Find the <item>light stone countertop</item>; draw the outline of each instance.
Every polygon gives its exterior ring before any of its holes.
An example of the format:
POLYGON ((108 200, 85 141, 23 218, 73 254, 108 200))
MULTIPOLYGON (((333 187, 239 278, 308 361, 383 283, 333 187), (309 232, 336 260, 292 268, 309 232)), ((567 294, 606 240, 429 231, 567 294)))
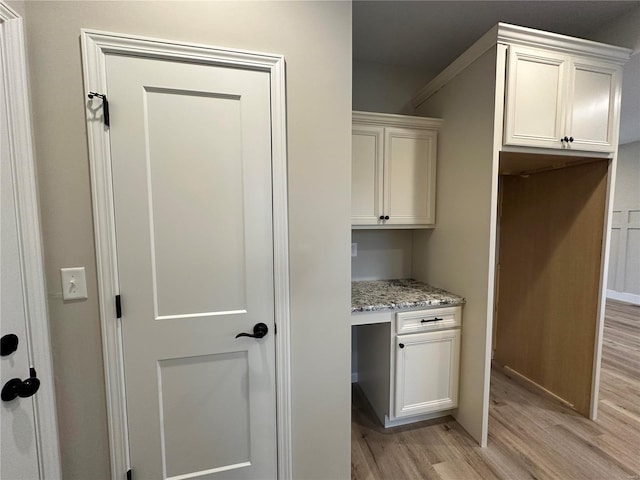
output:
POLYGON ((463 297, 412 279, 398 279, 396 280, 356 281, 352 281, 352 312, 371 312, 385 310, 396 310, 423 307, 451 306, 464 304, 465 300, 463 297))

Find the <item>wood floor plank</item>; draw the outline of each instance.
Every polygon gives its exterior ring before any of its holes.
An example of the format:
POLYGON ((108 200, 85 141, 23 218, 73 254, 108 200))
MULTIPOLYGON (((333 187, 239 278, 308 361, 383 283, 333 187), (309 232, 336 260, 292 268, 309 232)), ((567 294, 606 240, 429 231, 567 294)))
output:
POLYGON ((359 480, 401 479, 452 480, 490 479, 511 480, 556 480, 560 479, 627 480, 640 478, 640 307, 609 301, 606 308, 598 421, 590 421, 557 400, 540 394, 512 381, 504 372, 492 371, 490 401, 489 446, 483 449, 450 417, 433 421, 386 429, 379 425, 364 399, 354 390, 352 416, 352 459, 351 478, 359 480))

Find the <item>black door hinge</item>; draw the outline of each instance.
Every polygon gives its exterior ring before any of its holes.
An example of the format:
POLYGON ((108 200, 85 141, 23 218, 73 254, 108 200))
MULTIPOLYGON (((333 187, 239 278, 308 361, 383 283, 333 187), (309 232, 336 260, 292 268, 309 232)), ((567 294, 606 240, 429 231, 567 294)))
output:
POLYGON ((121 297, 120 295, 116 295, 115 298, 116 314, 116 318, 120 319, 122 315, 121 304, 121 297))
POLYGON ((277 325, 278 324, 274 323, 274 335, 278 334, 277 333, 277 325))
POLYGON ((132 469, 130 469, 126 472, 126 476, 127 480, 132 480, 132 469))

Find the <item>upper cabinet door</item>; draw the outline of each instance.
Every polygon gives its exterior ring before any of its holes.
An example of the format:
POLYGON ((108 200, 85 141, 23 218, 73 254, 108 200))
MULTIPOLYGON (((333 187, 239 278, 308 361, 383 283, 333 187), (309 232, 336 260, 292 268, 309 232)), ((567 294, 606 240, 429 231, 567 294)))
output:
POLYGON ((386 127, 385 132, 385 158, 384 193, 385 217, 389 217, 385 224, 392 225, 435 224, 435 196, 437 140, 437 132, 393 127, 386 127))
POLYGON ((592 152, 614 152, 617 141, 622 66, 569 54, 563 54, 534 48, 510 46, 508 57, 507 83, 505 111, 504 144, 509 145, 592 152))
POLYGON ((354 124, 352 131, 352 225, 375 225, 379 222, 379 218, 382 214, 383 190, 383 139, 384 127, 354 124))
POLYGON ((508 56, 507 88, 506 97, 504 144, 552 148, 562 148, 561 139, 564 135, 565 100, 568 56, 542 50, 511 45, 508 56))
POLYGON ((568 148, 579 150, 614 152, 617 141, 617 120, 619 116, 618 110, 621 80, 621 66, 579 58, 572 58, 570 63, 569 88, 566 131, 574 140, 570 142, 568 148))

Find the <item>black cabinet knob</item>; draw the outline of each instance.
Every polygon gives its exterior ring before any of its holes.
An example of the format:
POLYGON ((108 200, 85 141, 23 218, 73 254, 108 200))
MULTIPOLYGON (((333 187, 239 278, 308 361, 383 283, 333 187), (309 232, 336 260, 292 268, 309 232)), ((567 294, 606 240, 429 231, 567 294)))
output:
POLYGON ((382 214, 380 217, 379 215, 379 220, 384 220, 384 216, 382 214))
POLYGON ((560 140, 562 141, 560 142, 566 142, 568 143, 570 141, 568 137, 566 136, 560 140))
POLYGON ((40 382, 36 375, 35 369, 30 367, 30 377, 23 381, 18 378, 14 378, 8 381, 3 387, 0 393, 0 397, 2 401, 9 401, 13 400, 17 397, 26 398, 32 396, 39 390, 40 382))
POLYGON ((390 217, 387 215, 384 217, 384 220, 389 220, 390 217))
POLYGON ((266 324, 262 323, 257 323, 253 329, 253 334, 245 333, 240 333, 234 338, 244 337, 257 338, 259 339, 265 337, 268 332, 268 328, 266 324))
POLYGON ((574 138, 573 137, 569 137, 569 142, 573 142, 574 140, 574 138))
POLYGON ((11 354, 16 351, 19 343, 18 337, 14 334, 6 334, 1 337, 0 342, 0 356, 7 356, 11 354))
POLYGON ((402 343, 399 343, 399 347, 402 349, 406 346, 402 343))

